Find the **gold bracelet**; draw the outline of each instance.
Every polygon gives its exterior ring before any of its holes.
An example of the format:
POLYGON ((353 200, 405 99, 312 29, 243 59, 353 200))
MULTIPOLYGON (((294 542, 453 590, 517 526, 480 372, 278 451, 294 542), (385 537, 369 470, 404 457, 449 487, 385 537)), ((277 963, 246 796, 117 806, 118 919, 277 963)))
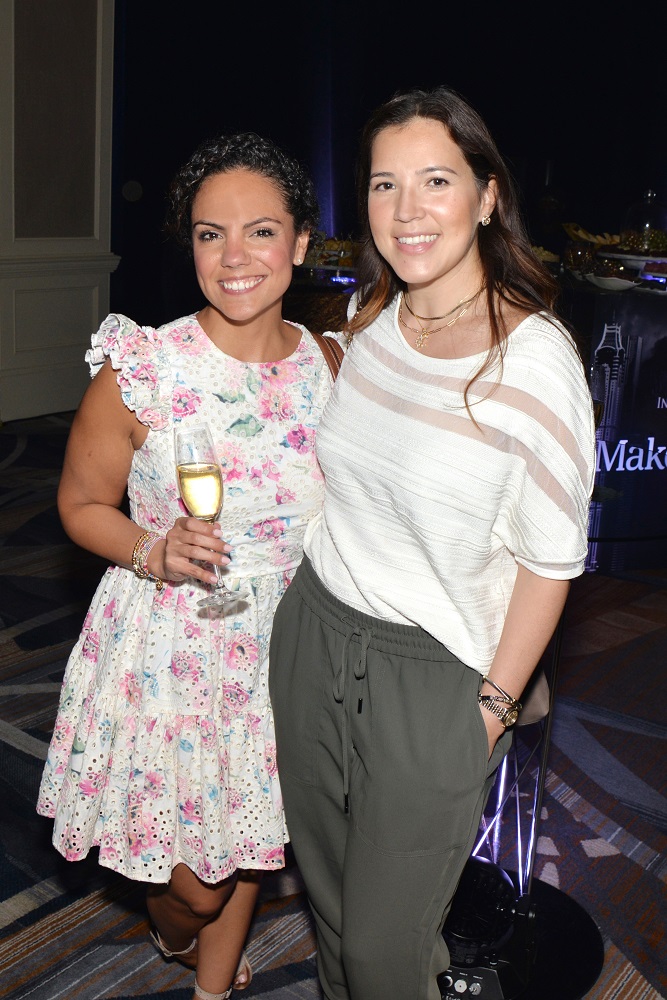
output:
POLYGON ((132 554, 132 567, 136 576, 140 579, 146 579, 155 583, 156 590, 161 591, 164 586, 164 581, 150 572, 147 567, 147 561, 150 552, 157 542, 162 540, 160 535, 151 531, 145 531, 137 540, 134 546, 132 554))

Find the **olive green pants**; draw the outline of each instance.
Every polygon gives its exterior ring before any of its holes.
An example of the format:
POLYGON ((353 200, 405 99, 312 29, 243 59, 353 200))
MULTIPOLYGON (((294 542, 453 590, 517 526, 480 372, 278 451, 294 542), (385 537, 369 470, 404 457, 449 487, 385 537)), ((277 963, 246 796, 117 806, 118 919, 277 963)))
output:
POLYGON ((495 770, 512 740, 506 732, 488 761, 488 740, 477 699, 481 678, 423 630, 384 622, 354 611, 327 592, 305 559, 275 613, 270 655, 270 690, 276 724, 278 765, 290 838, 316 923, 319 977, 327 1000, 440 1000, 436 977, 450 962, 441 930, 463 868, 470 854, 495 770))

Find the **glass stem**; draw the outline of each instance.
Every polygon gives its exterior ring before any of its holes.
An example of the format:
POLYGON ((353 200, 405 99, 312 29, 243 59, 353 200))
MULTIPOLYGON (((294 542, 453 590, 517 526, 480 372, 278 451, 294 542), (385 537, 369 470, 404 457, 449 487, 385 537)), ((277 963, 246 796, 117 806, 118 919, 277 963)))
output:
POLYGON ((221 567, 214 563, 213 567, 217 580, 216 584, 214 586, 214 590, 224 591, 228 590, 221 573, 221 567))

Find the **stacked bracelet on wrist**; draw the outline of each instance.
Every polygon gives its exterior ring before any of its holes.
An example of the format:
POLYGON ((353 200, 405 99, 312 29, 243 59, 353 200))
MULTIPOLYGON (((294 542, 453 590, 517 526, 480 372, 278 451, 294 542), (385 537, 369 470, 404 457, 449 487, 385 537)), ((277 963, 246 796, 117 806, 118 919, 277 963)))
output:
POLYGON ((484 696, 484 697, 510 705, 516 705, 520 708, 522 707, 519 701, 509 694, 496 683, 487 676, 483 678, 485 682, 490 685, 498 691, 500 696, 494 695, 484 696))
POLYGON ((478 694, 478 701, 481 706, 490 712, 500 720, 505 728, 513 726, 517 721, 522 707, 521 703, 510 695, 496 683, 489 678, 485 676, 484 681, 497 690, 500 695, 486 695, 478 694))
POLYGON ((147 566, 147 562, 149 554, 157 542, 161 540, 161 536, 155 532, 145 531, 137 540, 134 546, 132 554, 132 567, 136 576, 141 579, 146 579, 154 582, 158 591, 162 590, 164 584, 163 580, 149 572, 147 566))

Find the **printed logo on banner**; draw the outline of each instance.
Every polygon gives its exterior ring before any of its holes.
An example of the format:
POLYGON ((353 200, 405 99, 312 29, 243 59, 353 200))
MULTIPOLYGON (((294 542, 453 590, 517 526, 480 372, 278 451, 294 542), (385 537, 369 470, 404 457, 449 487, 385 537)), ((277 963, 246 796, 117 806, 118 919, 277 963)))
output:
POLYGON ((597 436, 596 477, 589 519, 589 550, 586 565, 586 571, 607 570, 647 569, 666 565, 667 535, 665 528, 665 479, 659 475, 667 469, 667 299, 658 294, 634 293, 596 294, 590 358, 590 385, 596 409, 597 436))
POLYGON ((628 447, 628 439, 623 439, 618 442, 612 454, 610 454, 610 443, 603 440, 597 440, 597 459, 596 472, 607 471, 627 472, 661 470, 665 469, 666 445, 655 446, 655 438, 649 436, 646 448, 634 445, 628 447))

